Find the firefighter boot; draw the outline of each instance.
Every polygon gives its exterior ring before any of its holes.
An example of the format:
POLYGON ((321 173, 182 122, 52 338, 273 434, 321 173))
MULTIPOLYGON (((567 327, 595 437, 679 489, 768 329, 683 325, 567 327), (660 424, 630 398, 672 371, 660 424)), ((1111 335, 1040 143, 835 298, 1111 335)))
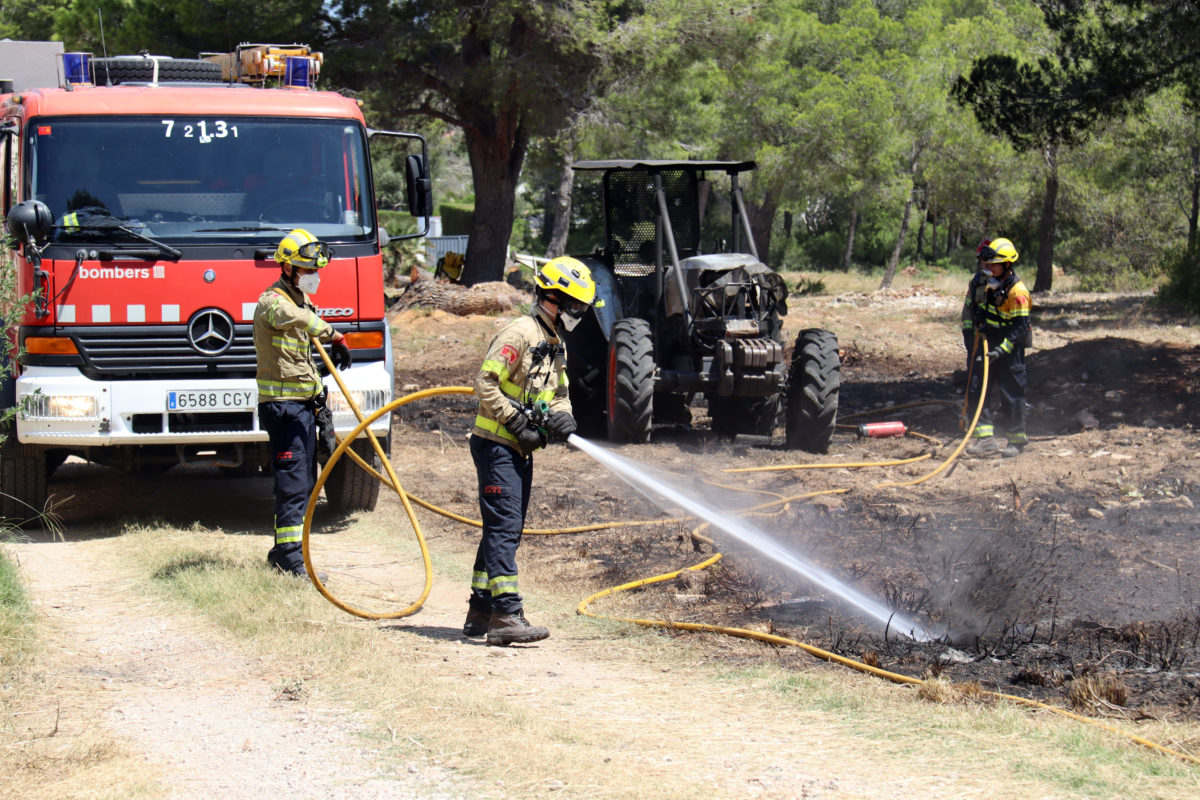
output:
POLYGON ((488 631, 491 618, 491 611, 478 609, 470 605, 462 631, 464 636, 472 638, 476 638, 484 636, 488 631))
POLYGON ((983 437, 975 437, 973 441, 967 446, 966 452, 971 455, 978 456, 991 455, 999 452, 1003 449, 998 439, 994 436, 987 436, 983 437))
MULTIPOLYGON (((282 573, 301 578, 309 578, 304 562, 301 546, 298 544, 274 545, 267 555, 267 564, 282 573)), ((323 583, 327 580, 327 576, 322 572, 318 572, 317 577, 323 583)))
POLYGON ((546 639, 549 635, 548 629, 544 627, 531 625, 525 618, 522 609, 512 613, 493 612, 486 634, 487 645, 504 646, 515 643, 520 644, 532 643, 546 639))

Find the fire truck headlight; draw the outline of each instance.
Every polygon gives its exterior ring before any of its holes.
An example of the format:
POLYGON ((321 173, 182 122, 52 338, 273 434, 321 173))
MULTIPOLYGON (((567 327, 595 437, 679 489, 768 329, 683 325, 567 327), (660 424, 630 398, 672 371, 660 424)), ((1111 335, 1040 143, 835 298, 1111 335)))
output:
MULTIPOLYGON (((387 393, 382 390, 352 390, 350 394, 361 412, 366 416, 378 410, 388 401, 387 393)), ((332 414, 344 414, 353 417, 353 411, 340 390, 331 390, 327 402, 332 414)))
POLYGON ((96 418, 99 413, 100 404, 96 397, 87 395, 38 395, 29 396, 25 413, 26 417, 41 418, 70 418, 77 419, 96 418))

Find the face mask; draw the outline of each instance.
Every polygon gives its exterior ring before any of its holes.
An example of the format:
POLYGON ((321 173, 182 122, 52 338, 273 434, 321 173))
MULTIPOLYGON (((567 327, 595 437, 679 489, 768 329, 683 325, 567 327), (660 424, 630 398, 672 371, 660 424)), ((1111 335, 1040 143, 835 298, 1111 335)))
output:
POLYGON ((576 315, 565 311, 560 314, 559 321, 565 331, 569 332, 574 330, 582 318, 582 314, 576 315))
POLYGON ((317 292, 320 281, 320 276, 316 273, 302 275, 296 282, 297 288, 301 291, 307 294, 313 294, 317 292))

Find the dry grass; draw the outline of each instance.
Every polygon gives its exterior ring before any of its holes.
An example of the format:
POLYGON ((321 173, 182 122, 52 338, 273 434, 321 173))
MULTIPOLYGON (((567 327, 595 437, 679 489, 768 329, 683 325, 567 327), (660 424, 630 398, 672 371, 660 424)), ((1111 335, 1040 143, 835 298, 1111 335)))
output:
POLYGON ((938 704, 955 704, 988 703, 992 702, 992 697, 979 681, 953 682, 941 676, 927 678, 917 685, 917 695, 921 700, 938 704))
MULTIPOLYGON (((197 557, 220 566, 207 576, 212 590, 170 582, 168 591, 239 635, 247 648, 291 666, 277 685, 321 693, 325 703, 342 702, 370 718, 367 728, 382 756, 402 764, 416 759, 450 769, 482 796, 638 797, 650 781, 664 798, 739 796, 758 779, 793 780, 792 791, 836 759, 839 786, 852 794, 877 791, 876 776, 886 774, 896 797, 942 796, 923 787, 934 764, 955 764, 955 792, 987 791, 992 797, 1091 796, 1178 797, 1191 784, 1186 768, 1092 731, 1001 706, 988 709, 979 686, 929 681, 916 693, 753 643, 707 636, 663 634, 574 617, 570 610, 586 590, 564 574, 542 574, 536 559, 526 555, 522 575, 529 575, 531 614, 552 625, 559 648, 498 652, 421 634, 434 620, 373 624, 352 622, 305 586, 266 579, 260 588, 239 562, 259 555, 242 537, 192 533, 186 541, 149 529, 126 535, 122 551, 138 554, 140 574, 163 573, 163 566, 197 557), (519 742, 519 768, 514 766, 513 742, 519 742), (240 592, 227 591, 226 580, 240 584, 240 592)), ((472 537, 446 537, 431 525, 444 571, 465 578, 472 537)), ((359 522, 363 541, 396 537, 399 521, 380 519, 378 514, 359 522)), ((602 600, 604 611, 646 617, 646 598, 633 594, 602 600)), ((781 782, 761 796, 783 797, 781 782)), ((1193 734, 1173 726, 1176 738, 1193 734)))
POLYGON ((38 621, 29 604, 14 564, 6 552, 0 551, 0 796, 28 800, 60 800, 73 797, 153 797, 156 777, 140 756, 127 751, 106 731, 63 719, 63 703, 72 703, 72 688, 62 686, 48 662, 47 650, 54 638, 54 630, 37 629, 38 621), (91 793, 90 787, 105 786, 103 793, 91 793))
POLYGON ((1128 700, 1128 691, 1119 675, 1109 672, 1085 675, 1068 683, 1067 697, 1072 708, 1085 713, 1094 713, 1123 708, 1128 700))

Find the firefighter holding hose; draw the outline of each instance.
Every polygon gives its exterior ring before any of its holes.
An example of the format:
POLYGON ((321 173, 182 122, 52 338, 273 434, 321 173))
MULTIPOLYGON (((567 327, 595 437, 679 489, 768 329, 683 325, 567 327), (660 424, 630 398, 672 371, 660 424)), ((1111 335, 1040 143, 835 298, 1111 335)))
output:
POLYGON ((546 262, 535 272, 535 302, 530 314, 513 320, 492 339, 473 385, 479 406, 469 445, 477 472, 483 529, 473 569, 468 612, 462 633, 469 637, 486 636, 487 644, 502 646, 540 641, 550 636, 547 628, 530 624, 525 618, 515 562, 530 496, 534 452, 544 446, 548 438, 565 439, 577 430, 567 392, 566 355, 559 330, 572 330, 595 299, 596 287, 588 268, 575 258, 561 257, 546 262))
POLYGON ((1012 242, 1005 238, 982 241, 977 250, 979 270, 970 282, 961 315, 964 344, 967 350, 969 375, 967 413, 971 414, 979 400, 983 380, 982 358, 989 359, 989 388, 968 452, 977 455, 999 452, 1005 457, 1017 457, 1027 444, 1025 395, 1027 383, 1025 348, 1031 345, 1032 334, 1030 320, 1032 303, 1030 293, 1012 268, 1019 255, 1012 242), (1007 446, 1002 446, 996 436, 990 400, 997 396, 992 387, 997 387, 1004 419, 1007 446))
MULTIPOLYGON (((253 334, 256 352, 259 425, 267 432, 274 461, 275 499, 274 544, 267 556, 268 564, 280 572, 301 577, 307 576, 301 548, 305 511, 318 474, 317 441, 318 417, 328 418, 324 413, 325 388, 312 356, 312 339, 332 343, 331 357, 338 370, 349 368, 352 358, 344 336, 319 316, 309 296, 317 291, 321 279, 317 272, 330 262, 330 248, 305 229, 295 229, 282 238, 273 256, 281 268, 280 278, 259 297, 253 321, 253 334)), ((331 419, 327 430, 332 435, 331 419)))

